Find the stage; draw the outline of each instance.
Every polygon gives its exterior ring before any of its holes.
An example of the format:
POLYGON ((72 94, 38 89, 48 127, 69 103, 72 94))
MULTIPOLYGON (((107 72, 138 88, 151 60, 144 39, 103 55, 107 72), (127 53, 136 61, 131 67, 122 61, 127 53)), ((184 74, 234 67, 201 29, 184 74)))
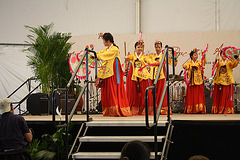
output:
MULTIPOLYGON (((198 154, 204 155, 212 160, 225 159, 238 159, 239 155, 240 137, 239 139, 240 127, 240 114, 180 114, 174 113, 171 116, 172 122, 174 126, 172 138, 173 144, 171 144, 168 156, 168 160, 183 159, 188 159, 190 156, 198 154)), ((40 139, 43 134, 53 134, 56 130, 55 126, 52 122, 52 115, 27 115, 23 116, 27 122, 28 126, 34 129, 34 138, 40 139)), ((124 122, 124 123, 136 121, 140 122, 144 125, 141 129, 141 132, 153 135, 152 130, 145 129, 145 116, 119 117, 105 117, 101 114, 91 114, 90 116, 92 120, 100 124, 109 121, 119 123, 124 122)), ((132 135, 138 135, 140 131, 139 127, 132 128, 126 127, 118 128, 104 127, 100 127, 97 129, 90 129, 87 133, 91 135, 102 134, 116 135, 114 134, 131 132, 132 135)), ((73 124, 73 128, 70 132, 73 137, 75 137, 82 123, 86 121, 86 115, 74 115, 72 120, 73 124)), ((99 150, 99 148, 110 149, 107 145, 103 147, 102 143, 99 145, 93 142, 91 146, 83 146, 83 149, 99 150)), ((117 143, 111 147, 120 151, 124 143, 117 143)), ((163 122, 168 120, 166 115, 161 115, 159 121, 163 122)), ((165 132, 165 129, 160 127, 159 133, 165 132)), ((60 121, 60 117, 56 115, 56 121, 60 121)), ((153 115, 148 118, 152 121, 153 115)), ((64 114, 63 117, 61 121, 64 121, 64 114)), ((70 144, 73 143, 71 139, 70 144)))
MULTIPOLYGON (((173 113, 171 116, 172 121, 193 121, 212 122, 235 122, 239 121, 240 123, 240 114, 183 114, 173 113)), ((145 116, 141 116, 123 117, 105 117, 101 114, 90 114, 90 118, 91 117, 93 121, 109 121, 107 120, 116 121, 122 120, 133 121, 144 121, 145 123, 145 116)), ((52 120, 52 115, 26 115, 24 116, 23 116, 27 122, 33 122, 37 123, 46 122, 51 122, 52 120)), ((75 114, 77 115, 73 115, 72 122, 85 122, 86 120, 86 114, 80 115, 75 114)), ((161 115, 159 119, 159 121, 165 121, 167 120, 167 116, 165 115, 161 115)), ((60 117, 56 114, 56 121, 60 121, 60 117)), ((62 117, 61 121, 65 121, 65 115, 62 115, 62 117)), ((150 116, 149 119, 153 121, 153 116, 150 116)))

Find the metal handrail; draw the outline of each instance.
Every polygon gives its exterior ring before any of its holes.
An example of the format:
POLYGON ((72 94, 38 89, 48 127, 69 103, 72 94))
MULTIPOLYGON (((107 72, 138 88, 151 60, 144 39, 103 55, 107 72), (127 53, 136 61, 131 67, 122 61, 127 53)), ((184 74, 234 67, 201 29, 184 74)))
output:
POLYGON ((29 83, 33 80, 35 80, 38 78, 34 77, 31 77, 29 78, 24 82, 16 89, 9 95, 6 97, 9 98, 13 95, 19 90, 26 84, 28 83, 28 87, 29 93, 23 98, 18 102, 12 102, 13 104, 17 104, 14 108, 14 109, 19 108, 19 114, 23 114, 27 112, 26 110, 24 113, 21 113, 22 109, 21 111, 20 105, 28 98, 29 98, 29 97, 37 88, 41 86, 41 83, 39 83, 31 92, 31 83, 29 83))
POLYGON ((29 81, 38 79, 36 77, 32 77, 30 78, 29 78, 24 82, 16 89, 9 95, 6 97, 9 98, 13 95, 21 88, 27 83, 29 83, 29 88, 28 88, 30 92, 31 87, 29 81))
MULTIPOLYGON (((67 85, 66 88, 58 88, 53 91, 52 108, 53 106, 53 115, 52 119, 54 123, 56 119, 55 118, 56 113, 55 112, 55 93, 58 92, 67 92, 69 90, 70 86, 72 83, 80 67, 83 63, 85 56, 86 58, 86 73, 88 73, 88 56, 87 56, 89 52, 90 52, 94 53, 95 61, 95 80, 93 81, 89 81, 88 78, 88 74, 86 74, 86 77, 85 84, 81 90, 81 91, 73 107, 69 116, 67 116, 67 120, 68 119, 65 124, 58 126, 57 124, 57 127, 66 126, 70 123, 74 113, 80 100, 84 93, 85 89, 87 89, 86 91, 88 92, 88 84, 91 83, 95 83, 97 78, 97 57, 96 52, 87 48, 86 47, 85 51, 78 64, 67 85)), ((87 104, 87 121, 89 121, 89 114, 88 109, 89 111, 89 107, 87 104)), ((67 97, 65 97, 66 102, 67 101, 67 97)), ((66 109, 66 114, 67 112, 67 110, 66 109)), ((66 108, 67 109, 67 106, 66 108)))
POLYGON ((168 50, 170 49, 172 50, 173 68, 173 81, 175 78, 175 62, 174 51, 173 47, 168 47, 170 46, 166 45, 165 48, 160 64, 158 68, 157 74, 153 83, 152 86, 146 88, 145 95, 145 113, 146 127, 149 129, 153 127, 154 127, 154 145, 155 159, 157 160, 158 158, 158 152, 157 133, 157 125, 160 115, 163 102, 166 93, 167 91, 167 96, 168 110, 167 114, 169 125, 171 122, 170 114, 169 95, 169 63, 168 50), (164 89, 162 95, 158 109, 157 113, 156 111, 156 88, 161 71, 162 70, 165 59, 166 56, 166 77, 164 89), (149 124, 148 105, 148 93, 151 88, 153 95, 153 108, 154 116, 153 123, 151 124, 149 124))
MULTIPOLYGON (((164 89, 162 95, 159 106, 156 118, 157 118, 156 121, 160 120, 159 119, 161 109, 162 105, 166 92, 168 88, 169 80, 169 68, 168 63, 169 65, 168 53, 168 49, 171 49, 173 54, 173 58, 174 60, 174 49, 172 47, 168 47, 168 45, 166 45, 165 50, 162 57, 156 76, 156 77, 152 86, 146 88, 145 95, 145 100, 146 120, 146 124, 147 128, 150 128, 158 124, 155 123, 157 122, 153 122, 150 126, 149 122, 148 107, 148 92, 151 88, 153 91, 157 89, 156 88, 160 75, 163 65, 164 61, 166 56, 166 67, 167 71, 165 83, 164 89)), ((173 60, 173 79, 175 79, 175 61, 173 60)), ((156 109, 156 103, 153 102, 153 107, 155 111, 156 109)), ((170 109, 168 108, 169 113, 168 114, 168 120, 169 122, 170 114, 170 109)), ((154 97, 153 95, 153 99, 154 101, 154 97)), ((168 106, 169 108, 169 105, 168 106)))
POLYGON ((66 88, 58 88, 53 91, 52 104, 52 112, 53 112, 52 116, 52 120, 56 127, 65 127, 66 129, 66 134, 65 132, 66 137, 66 141, 65 139, 66 145, 66 159, 69 159, 71 154, 73 150, 73 145, 69 153, 68 152, 68 128, 69 124, 71 121, 74 113, 77 107, 79 102, 85 91, 86 90, 87 111, 87 121, 90 121, 89 110, 89 94, 88 96, 89 88, 89 83, 95 83, 97 79, 97 56, 96 52, 87 48, 85 48, 85 51, 78 64, 67 85, 66 88), (86 76, 85 83, 73 107, 69 116, 68 115, 68 91, 78 71, 80 67, 83 63, 85 56, 86 58, 86 76), (61 125, 57 125, 56 123, 55 114, 56 116, 55 109, 55 93, 57 92, 65 92, 65 123, 61 125), (88 53, 90 52, 94 53, 95 61, 95 81, 89 81, 88 72, 88 53))

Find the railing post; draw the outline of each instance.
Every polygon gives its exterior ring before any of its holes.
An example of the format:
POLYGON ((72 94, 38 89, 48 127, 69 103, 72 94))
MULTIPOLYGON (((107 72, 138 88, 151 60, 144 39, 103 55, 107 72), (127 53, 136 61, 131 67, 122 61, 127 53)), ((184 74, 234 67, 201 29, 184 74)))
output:
POLYGON ((86 89, 86 97, 87 111, 87 121, 88 123, 90 118, 89 117, 89 82, 88 69, 89 69, 88 66, 88 50, 86 47, 86 53, 87 51, 86 58, 86 81, 85 82, 87 83, 86 86, 87 84, 86 89))
POLYGON ((18 107, 19 111, 20 116, 21 114, 21 104, 19 104, 19 109, 18 107))
POLYGON ((166 67, 167 69, 166 70, 167 74, 166 72, 167 78, 166 77, 167 87, 167 106, 168 104, 167 109, 168 107, 167 114, 167 120, 170 121, 170 105, 169 90, 169 63, 168 48, 169 48, 167 44, 165 48, 166 48, 166 67))
POLYGON ((65 123, 67 124, 66 127, 66 135, 65 139, 66 137, 66 143, 65 141, 66 145, 66 159, 68 159, 68 124, 69 126, 68 121, 68 90, 66 90, 65 93, 65 123))
POLYGON ((52 96, 52 121, 55 122, 55 113, 56 115, 55 110, 55 91, 54 89, 52 96))
POLYGON ((31 90, 31 79, 28 79, 28 87, 30 93, 31 90))
MULTIPOLYGON (((157 122, 156 107, 156 88, 155 86, 152 90, 153 98, 153 104, 154 118, 154 124, 155 122, 154 131, 154 148, 155 156, 155 160, 158 160, 158 147, 157 132, 157 122)), ((148 114, 147 112, 146 114, 148 114)))

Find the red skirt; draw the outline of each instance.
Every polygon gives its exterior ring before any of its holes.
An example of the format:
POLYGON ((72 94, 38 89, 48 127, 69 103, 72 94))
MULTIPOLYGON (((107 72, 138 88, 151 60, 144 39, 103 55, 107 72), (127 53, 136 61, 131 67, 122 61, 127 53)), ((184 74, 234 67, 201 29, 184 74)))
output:
POLYGON ((214 86, 213 99, 213 103, 211 111, 211 113, 216 114, 232 114, 236 113, 234 111, 233 100, 231 100, 231 96, 233 95, 233 89, 231 89, 231 85, 226 86, 222 85, 221 86, 216 84, 214 86))
POLYGON ((119 61, 118 59, 118 63, 119 81, 121 83, 117 84, 117 77, 116 60, 113 65, 114 75, 110 77, 103 80, 103 84, 101 90, 101 96, 102 108, 103 116, 132 116, 127 97, 124 85, 123 76, 123 72, 119 61))
MULTIPOLYGON (((127 78, 126 87, 127 95, 129 104, 133 115, 141 115, 145 113, 145 92, 146 88, 150 86, 152 84, 151 81, 145 80, 141 80, 143 81, 139 82, 139 90, 137 87, 137 81, 134 81, 130 78, 132 78, 133 69, 131 64, 128 74, 127 78)), ((148 103, 149 109, 152 109, 153 103, 152 104, 153 99, 151 90, 150 89, 148 96, 148 103)), ((149 113, 153 112, 149 110, 149 113)))
POLYGON ((206 114, 205 96, 204 90, 204 86, 202 83, 201 85, 197 85, 187 86, 187 89, 185 103, 185 109, 184 113, 186 114, 199 113, 206 114))
MULTIPOLYGON (((158 80, 158 82, 156 88, 156 99, 157 111, 158 109, 162 95, 165 85, 165 79, 162 79, 158 80)), ((161 110, 161 114, 163 115, 167 115, 168 108, 167 105, 167 90, 163 101, 163 102, 161 110)), ((172 114, 171 109, 170 107, 170 114, 172 114)))

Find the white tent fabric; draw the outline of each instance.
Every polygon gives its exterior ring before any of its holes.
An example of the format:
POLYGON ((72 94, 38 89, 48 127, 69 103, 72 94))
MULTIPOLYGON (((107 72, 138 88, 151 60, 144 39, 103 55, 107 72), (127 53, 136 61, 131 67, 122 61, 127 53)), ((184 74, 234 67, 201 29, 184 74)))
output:
MULTIPOLYGON (((22 43, 26 40, 29 33, 23 26, 27 25, 36 27, 40 25, 50 24, 52 21, 55 25, 54 30, 61 32, 70 32, 74 36, 91 35, 95 35, 100 32, 110 32, 114 34, 136 34, 136 1, 140 1, 140 0, 42 0, 38 1, 28 0, 0 0, 0 43, 22 43)), ((140 30, 142 30, 144 34, 155 33, 182 32, 193 32, 218 31, 217 26, 220 26, 219 31, 226 30, 240 30, 240 23, 239 19, 240 13, 240 0, 141 0, 140 9, 140 30)))
POLYGON ((173 0, 143 0, 141 4, 141 21, 142 29, 143 33, 152 33, 175 32, 187 32, 208 31, 214 31, 215 27, 215 0, 183 0, 179 1, 173 0))
MULTIPOLYGON (((30 67, 28 66, 27 65, 27 60, 28 60, 26 56, 27 54, 23 51, 24 47, 14 46, 16 47, 10 46, 0 46, 0 88, 1 92, 0 93, 0 97, 1 99, 6 97, 9 95, 25 81, 29 78, 33 76, 33 74, 30 67)), ((27 84, 26 86, 25 84, 18 92, 9 98, 11 98, 13 102, 18 102, 29 93, 27 84)), ((24 102, 21 106, 21 110, 26 110, 26 103, 24 102)), ((32 89, 37 86, 38 82, 37 84, 34 80, 31 84, 32 85, 32 89)))
POLYGON ((238 0, 220 0, 219 6, 220 10, 219 12, 220 20, 220 30, 240 30, 240 1, 238 0))
POLYGON ((0 42, 7 43, 22 43, 26 40, 29 33, 24 27, 26 25, 37 27, 37 26, 42 25, 50 24, 52 22, 55 24, 54 31, 57 31, 66 33, 70 33, 74 36, 85 35, 96 35, 97 33, 104 32, 108 31, 117 34, 131 34, 135 33, 135 0, 38 0, 20 0, 1 0, 0 3, 0 42))

